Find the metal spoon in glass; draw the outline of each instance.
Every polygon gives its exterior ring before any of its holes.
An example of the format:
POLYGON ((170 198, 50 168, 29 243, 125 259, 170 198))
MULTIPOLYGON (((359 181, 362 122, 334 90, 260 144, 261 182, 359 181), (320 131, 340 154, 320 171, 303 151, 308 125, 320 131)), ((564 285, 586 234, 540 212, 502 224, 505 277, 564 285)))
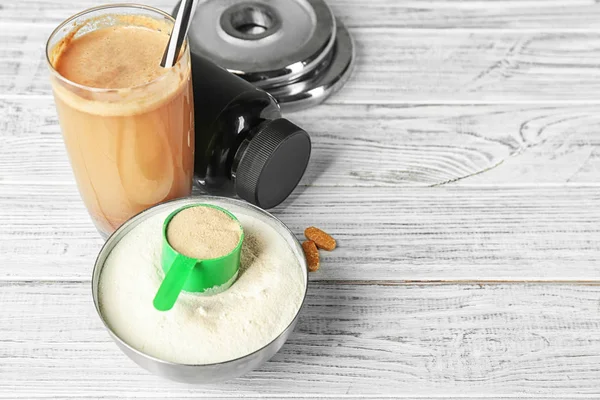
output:
POLYGON ((181 6, 179 7, 174 25, 166 48, 161 61, 161 66, 165 68, 170 68, 174 66, 178 57, 188 31, 190 23, 196 7, 196 0, 182 0, 181 6))

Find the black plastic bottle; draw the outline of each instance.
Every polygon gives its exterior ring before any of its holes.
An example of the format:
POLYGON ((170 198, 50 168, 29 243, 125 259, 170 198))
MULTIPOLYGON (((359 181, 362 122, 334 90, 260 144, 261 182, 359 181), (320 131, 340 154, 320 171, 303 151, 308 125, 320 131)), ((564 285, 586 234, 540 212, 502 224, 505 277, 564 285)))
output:
POLYGON ((298 184, 307 166, 311 150, 310 137, 306 132, 281 116, 280 108, 272 96, 203 57, 192 53, 192 70, 195 116, 195 168, 194 181, 208 193, 232 197, 236 195, 262 208, 271 208, 285 200, 298 184))

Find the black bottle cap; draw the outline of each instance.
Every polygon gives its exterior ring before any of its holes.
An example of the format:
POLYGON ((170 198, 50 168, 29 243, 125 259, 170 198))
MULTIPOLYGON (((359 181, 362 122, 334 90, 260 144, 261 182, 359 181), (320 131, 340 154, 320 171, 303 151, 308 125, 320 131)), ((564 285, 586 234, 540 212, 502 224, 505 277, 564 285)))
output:
POLYGON ((268 209, 276 206, 286 199, 297 186, 305 171, 310 157, 311 143, 309 135, 303 130, 286 119, 281 118, 264 122, 250 141, 237 167, 235 185, 237 194, 245 200, 262 208, 268 209))

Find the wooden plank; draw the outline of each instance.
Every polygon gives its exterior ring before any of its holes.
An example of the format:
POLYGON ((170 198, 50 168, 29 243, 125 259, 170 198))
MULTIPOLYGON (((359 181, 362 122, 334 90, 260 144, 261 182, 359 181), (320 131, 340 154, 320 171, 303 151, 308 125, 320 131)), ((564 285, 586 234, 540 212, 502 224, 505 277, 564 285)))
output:
MULTIPOLYGON (((471 103, 480 101, 503 103, 518 101, 523 102, 547 101, 552 103, 572 100, 597 102, 596 93, 600 92, 600 71, 597 61, 600 57, 600 32, 542 32, 447 30, 410 30, 394 28, 353 28, 352 32, 356 40, 358 58, 355 72, 345 87, 327 102, 331 103, 370 104, 384 103, 401 104, 416 102, 434 103, 455 102, 471 103)), ((46 95, 50 94, 43 44, 54 27, 47 25, 10 24, 10 29, 0 30, 0 41, 4 44, 0 56, 0 93, 7 95, 46 95)))
POLYGON ((487 0, 376 0, 366 3, 361 0, 327 0, 334 12, 348 27, 394 27, 418 29, 428 28, 445 29, 535 29, 552 31, 562 29, 596 29, 600 7, 592 0, 536 0, 532 1, 512 0, 491 1, 487 0))
POLYGON ((6 283, 0 283, 0 359, 0 397, 21 398, 60 397, 158 397, 162 398, 267 395, 307 396, 311 394, 424 396, 441 397, 485 395, 489 397, 564 396, 598 396, 600 375, 600 286, 522 285, 459 285, 405 286, 312 284, 296 331, 280 352, 264 366, 242 378, 223 384, 198 387, 177 384, 158 379, 138 367, 125 357, 110 340, 94 310, 88 283, 6 283))
MULTIPOLYGON (((566 183, 598 183, 600 175, 600 106, 539 105, 476 105, 454 106, 427 105, 413 106, 339 106, 325 105, 289 116, 292 120, 310 132, 313 140, 312 161, 300 185, 327 186, 428 186, 477 175, 458 184, 566 183)), ((0 114, 4 116, 0 124, 0 176, 6 181, 37 183, 41 180, 45 182, 72 183, 73 178, 62 140, 52 98, 0 99, 0 114)))
POLYGON ((559 183, 600 183, 600 107, 595 105, 570 105, 566 102, 560 105, 526 104, 492 105, 409 105, 405 106, 357 105, 323 105, 289 117, 311 133, 315 147, 311 164, 302 184, 328 186, 392 186, 435 185, 458 180, 455 184, 492 184, 497 185, 559 183))
MULTIPOLYGON (((322 270, 311 274, 311 280, 415 280, 428 282, 443 280, 597 280, 600 272, 600 188, 580 186, 552 187, 506 187, 376 188, 307 187, 297 190, 284 204, 272 211, 300 238, 306 226, 315 225, 329 232, 338 240, 339 248, 330 253, 322 252, 322 270)), ((74 185, 32 185, 4 184, 0 182, 0 252, 4 268, 0 268, 0 279, 19 280, 44 279, 89 280, 95 258, 102 244, 85 210, 74 185)))
MULTIPOLYGON (((337 17, 350 27, 384 26, 421 29, 421 28, 460 29, 464 28, 489 29, 545 29, 550 30, 575 28, 580 29, 598 29, 597 21, 600 16, 600 7, 592 0, 536 0, 532 1, 512 0, 492 1, 470 0, 373 0, 366 3, 361 0, 327 0, 337 17)), ((58 0, 29 0, 25 2, 6 3, 0 13, 0 22, 41 23, 55 26, 68 17, 85 9, 98 5, 118 2, 118 0, 87 0, 66 2, 58 0), (34 8, 36 13, 27 12, 34 8)), ((167 0, 148 0, 144 3, 170 12, 176 2, 167 0)))
POLYGON ((415 102, 435 103, 456 102, 526 102, 540 100, 544 101, 595 99, 594 92, 600 88, 600 74, 594 54, 600 43, 600 33, 522 33, 503 31, 480 33, 467 30, 458 32, 438 30, 424 31, 412 31, 378 28, 358 28, 351 31, 356 39, 358 57, 356 70, 346 87, 328 101, 332 103, 388 103, 401 104, 415 102))

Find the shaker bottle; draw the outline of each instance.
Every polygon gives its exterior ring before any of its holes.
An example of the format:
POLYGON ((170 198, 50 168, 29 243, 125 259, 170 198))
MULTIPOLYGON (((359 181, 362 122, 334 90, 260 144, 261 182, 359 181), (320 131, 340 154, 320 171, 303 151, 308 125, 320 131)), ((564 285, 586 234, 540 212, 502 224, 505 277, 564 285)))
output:
POLYGON ((199 55, 191 50, 196 132, 194 178, 197 184, 209 193, 226 196, 236 196, 265 209, 273 207, 285 200, 298 184, 306 169, 311 151, 310 136, 302 129, 281 116, 280 108, 272 96, 199 55))

